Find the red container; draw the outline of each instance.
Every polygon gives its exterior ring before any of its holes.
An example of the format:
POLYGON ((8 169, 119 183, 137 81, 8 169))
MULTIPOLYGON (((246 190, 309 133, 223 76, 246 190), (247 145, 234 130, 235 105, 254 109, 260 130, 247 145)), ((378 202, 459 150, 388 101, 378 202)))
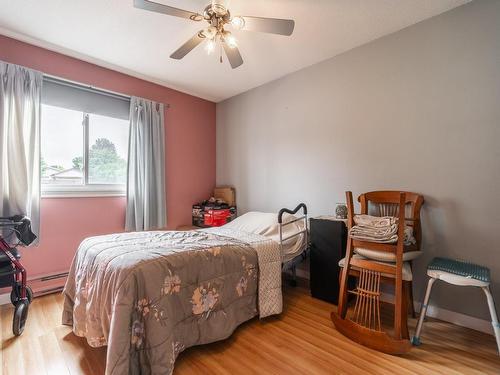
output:
POLYGON ((207 226, 221 226, 227 223, 228 219, 229 218, 231 214, 229 209, 220 209, 218 210, 208 210, 204 215, 204 224, 207 226))

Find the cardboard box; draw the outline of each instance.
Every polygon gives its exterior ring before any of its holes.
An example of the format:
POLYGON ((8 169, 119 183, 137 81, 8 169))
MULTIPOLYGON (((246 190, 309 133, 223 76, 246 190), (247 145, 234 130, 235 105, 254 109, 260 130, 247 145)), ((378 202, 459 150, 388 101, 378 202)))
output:
POLYGON ((220 186, 222 187, 217 187, 214 189, 214 193, 213 195, 216 199, 220 199, 227 203, 228 205, 232 207, 236 205, 235 189, 231 187, 225 186, 220 186))

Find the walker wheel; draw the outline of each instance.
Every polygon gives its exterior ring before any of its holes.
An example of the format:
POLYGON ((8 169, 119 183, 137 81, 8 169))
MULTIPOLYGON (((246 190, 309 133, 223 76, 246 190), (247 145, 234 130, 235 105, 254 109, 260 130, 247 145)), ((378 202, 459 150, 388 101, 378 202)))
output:
MULTIPOLYGON (((20 283, 16 283, 12 289, 10 296, 11 302, 14 306, 21 300, 21 285, 20 283)), ((32 289, 28 286, 26 286, 26 295, 29 302, 30 303, 31 303, 33 298, 33 294, 32 289)))
POLYGON ((15 308, 13 322, 13 332, 15 336, 19 336, 23 333, 28 315, 29 304, 28 300, 21 300, 16 304, 15 308))

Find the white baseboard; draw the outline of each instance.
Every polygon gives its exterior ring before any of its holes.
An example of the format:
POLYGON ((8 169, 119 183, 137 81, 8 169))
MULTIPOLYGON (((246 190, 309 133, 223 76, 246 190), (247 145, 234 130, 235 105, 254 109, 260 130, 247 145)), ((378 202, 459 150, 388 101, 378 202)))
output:
MULTIPOLYGON (((489 334, 494 335, 491 322, 489 321, 466 315, 445 309, 429 304, 427 311, 427 316, 434 318, 460 326, 468 328, 489 334)), ((381 298, 382 301, 392 303, 394 302, 394 295, 387 293, 382 293, 381 298)), ((419 313, 421 305, 420 302, 415 301, 414 304, 415 308, 419 313)))

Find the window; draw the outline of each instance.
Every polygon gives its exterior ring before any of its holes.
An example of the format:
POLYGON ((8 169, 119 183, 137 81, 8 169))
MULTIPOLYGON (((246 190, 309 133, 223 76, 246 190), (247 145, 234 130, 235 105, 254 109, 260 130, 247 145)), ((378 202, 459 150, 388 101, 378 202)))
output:
POLYGON ((129 102, 122 98, 113 98, 91 89, 71 84, 50 81, 47 85, 44 81, 42 100, 41 133, 41 174, 42 192, 44 196, 75 196, 116 195, 125 193, 127 168, 129 123, 128 118, 129 102))

